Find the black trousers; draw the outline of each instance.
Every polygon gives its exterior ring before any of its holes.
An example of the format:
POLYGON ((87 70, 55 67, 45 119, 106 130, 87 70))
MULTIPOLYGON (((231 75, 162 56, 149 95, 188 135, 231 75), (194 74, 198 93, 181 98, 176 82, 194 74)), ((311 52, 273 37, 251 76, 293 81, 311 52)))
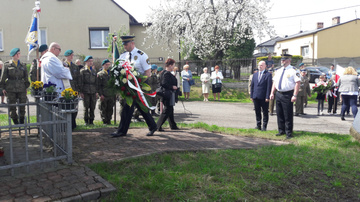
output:
POLYGON ((337 97, 333 97, 333 96, 328 98, 328 113, 332 113, 330 112, 333 111, 334 115, 337 111, 338 100, 339 96, 337 92, 337 97))
POLYGON ((162 112, 158 120, 157 125, 158 130, 164 123, 168 118, 170 127, 171 128, 177 128, 177 126, 174 119, 174 107, 172 106, 166 105, 165 104, 162 112))
POLYGON ((156 130, 157 127, 155 122, 153 118, 148 111, 147 113, 141 110, 141 109, 135 101, 131 107, 125 103, 121 112, 121 118, 118 130, 117 132, 120 133, 127 134, 131 121, 132 116, 134 112, 134 108, 137 107, 139 111, 145 120, 147 124, 150 131, 155 130, 156 130))
POLYGON ((76 120, 76 119, 78 112, 74 112, 73 114, 72 112, 72 129, 75 129, 77 127, 76 120))
POLYGON ((276 96, 276 110, 277 116, 278 130, 280 134, 286 134, 287 136, 291 136, 293 131, 293 103, 291 102, 291 98, 293 95, 293 91, 288 91, 284 93, 277 91, 276 96))
POLYGON ((263 127, 267 127, 268 122, 269 118, 269 110, 268 112, 269 106, 269 102, 266 102, 265 99, 253 99, 254 104, 255 108, 256 119, 257 123, 257 127, 261 127, 261 121, 262 117, 261 112, 263 112, 263 127))

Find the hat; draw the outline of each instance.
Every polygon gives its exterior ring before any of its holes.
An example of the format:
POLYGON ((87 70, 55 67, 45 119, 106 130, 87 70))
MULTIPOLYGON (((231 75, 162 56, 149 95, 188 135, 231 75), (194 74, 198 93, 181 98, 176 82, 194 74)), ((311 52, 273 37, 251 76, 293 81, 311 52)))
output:
POLYGON ((154 70, 158 68, 157 65, 153 64, 151 66, 151 70, 154 70))
POLYGON ((304 68, 299 71, 303 72, 306 72, 307 70, 304 68))
POLYGON ((125 45, 125 44, 134 40, 135 36, 122 36, 120 37, 122 40, 122 44, 125 45))
POLYGON ((292 55, 288 54, 282 54, 281 57, 282 60, 289 59, 291 59, 292 55))
POLYGON ((12 57, 16 55, 20 50, 19 48, 13 48, 10 52, 10 56, 12 57))
POLYGON ((86 56, 84 60, 84 62, 88 61, 89 59, 93 59, 93 57, 89 55, 90 56, 86 56))
POLYGON ((73 50, 66 50, 64 54, 64 56, 71 56, 69 55, 73 54, 73 50))
POLYGON ((39 51, 40 53, 46 51, 48 48, 49 47, 45 44, 44 44, 39 47, 39 51))
POLYGON ((306 65, 304 63, 300 63, 299 66, 300 67, 306 65))
POLYGON ((107 59, 104 59, 102 62, 101 66, 102 64, 102 66, 106 64, 106 63, 110 63, 111 62, 107 59))
POLYGON ((160 71, 158 72, 163 71, 163 67, 159 66, 157 69, 157 71, 160 71))

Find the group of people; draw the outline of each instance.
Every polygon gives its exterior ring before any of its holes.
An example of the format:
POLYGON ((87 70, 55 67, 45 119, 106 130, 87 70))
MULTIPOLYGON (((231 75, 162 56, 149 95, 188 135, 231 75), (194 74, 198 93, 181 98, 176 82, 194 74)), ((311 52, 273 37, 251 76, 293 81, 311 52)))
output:
MULTIPOLYGON (((291 66, 291 54, 283 54, 281 58, 281 65, 283 66, 273 73, 274 63, 267 61, 260 61, 256 70, 249 80, 249 89, 250 97, 254 104, 256 119, 256 129, 262 130, 266 130, 269 118, 269 112, 273 113, 268 104, 275 100, 278 128, 278 132, 277 136, 286 135, 287 139, 292 138, 293 128, 293 116, 306 115, 304 112, 304 106, 307 101, 307 97, 311 97, 311 93, 309 81, 306 75, 307 71, 304 67, 304 63, 299 64, 299 70, 295 67, 291 66), (295 115, 293 108, 295 102, 295 115)), ((321 86, 326 90, 317 92, 318 108, 318 115, 323 115, 324 101, 326 98, 329 102, 328 113, 336 114, 338 100, 340 97, 342 101, 341 116, 341 120, 345 120, 344 115, 351 107, 354 118, 358 111, 356 103, 359 91, 360 81, 359 77, 356 71, 353 67, 347 67, 336 83, 334 65, 332 65, 329 72, 330 76, 328 82, 325 75, 321 75, 316 86, 321 86)))

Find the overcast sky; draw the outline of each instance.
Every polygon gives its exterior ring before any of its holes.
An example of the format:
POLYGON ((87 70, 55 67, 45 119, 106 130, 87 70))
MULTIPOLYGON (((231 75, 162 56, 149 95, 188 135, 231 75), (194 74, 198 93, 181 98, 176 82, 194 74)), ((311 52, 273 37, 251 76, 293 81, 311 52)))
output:
MULTIPOLYGON (((270 3, 271 7, 268 11, 264 11, 268 17, 271 24, 275 26, 276 34, 280 36, 291 35, 297 33, 301 30, 303 31, 315 29, 317 22, 323 22, 325 27, 331 26, 333 17, 340 16, 340 23, 352 20, 356 18, 360 18, 360 0, 303 0, 299 1, 291 0, 271 0, 270 3), (319 14, 308 15, 304 15, 311 13, 317 13, 319 14), (303 16, 291 17, 296 15, 301 15, 303 16), (281 19, 273 19, 276 18, 280 18, 282 17, 286 17, 281 19), (351 7, 353 8, 347 8, 345 7, 351 7), (339 9, 341 10, 334 10, 339 9)), ((140 22, 150 21, 145 16, 151 11, 149 7, 156 7, 160 5, 160 0, 134 0, 130 1, 126 0, 114 0, 140 22)), ((269 36, 261 40, 260 39, 256 39, 257 44, 263 42, 269 39, 269 36)))

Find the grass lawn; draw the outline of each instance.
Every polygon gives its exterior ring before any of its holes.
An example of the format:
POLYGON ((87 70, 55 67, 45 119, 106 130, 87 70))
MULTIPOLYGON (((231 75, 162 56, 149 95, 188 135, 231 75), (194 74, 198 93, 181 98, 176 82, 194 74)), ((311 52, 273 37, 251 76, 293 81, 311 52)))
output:
MULTIPOLYGON (((251 201, 360 201, 360 143, 356 142, 350 135, 328 134, 303 132, 294 132, 295 138, 291 140, 292 144, 281 146, 267 146, 250 150, 224 150, 188 152, 171 152, 147 156, 110 163, 102 163, 89 165, 89 167, 115 186, 118 191, 103 201, 251 201)), ((253 129, 240 129, 212 126, 202 123, 195 124, 178 124, 182 127, 198 128, 225 133, 232 135, 251 136, 279 140, 274 131, 259 132, 253 129)))

